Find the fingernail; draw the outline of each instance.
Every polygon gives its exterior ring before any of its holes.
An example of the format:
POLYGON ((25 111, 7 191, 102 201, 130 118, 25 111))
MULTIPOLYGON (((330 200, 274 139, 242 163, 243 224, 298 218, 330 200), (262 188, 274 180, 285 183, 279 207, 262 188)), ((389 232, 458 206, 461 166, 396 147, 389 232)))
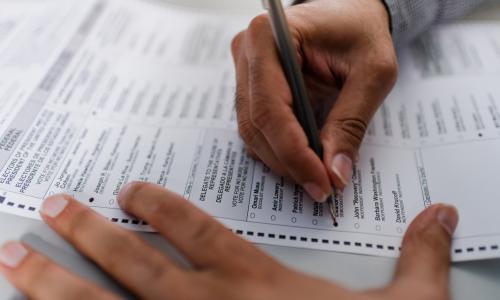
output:
POLYGON ((117 196, 117 200, 120 205, 123 204, 124 199, 127 197, 134 184, 133 182, 128 182, 130 183, 125 184, 121 189, 117 196))
POLYGON ((320 202, 325 202, 328 196, 326 193, 324 193, 322 189, 317 185, 313 183, 307 183, 303 185, 303 186, 306 191, 315 201, 320 202))
POLYGON ((41 209, 41 213, 46 216, 53 218, 57 217, 66 207, 68 203, 68 199, 67 201, 63 196, 54 196, 46 199, 43 204, 41 209))
POLYGON ((348 185, 352 175, 352 169, 353 165, 352 161, 349 157, 344 154, 341 153, 336 155, 333 159, 332 166, 332 171, 333 171, 335 175, 337 175, 344 185, 348 185))
POLYGON ((438 221, 448 232, 451 236, 455 232, 458 222, 458 214, 455 208, 451 206, 443 206, 438 212, 437 217, 438 221))
POLYGON ((21 243, 17 242, 11 242, 4 244, 0 250, 0 263, 10 268, 14 268, 18 266, 24 259, 28 255, 28 251, 21 243))

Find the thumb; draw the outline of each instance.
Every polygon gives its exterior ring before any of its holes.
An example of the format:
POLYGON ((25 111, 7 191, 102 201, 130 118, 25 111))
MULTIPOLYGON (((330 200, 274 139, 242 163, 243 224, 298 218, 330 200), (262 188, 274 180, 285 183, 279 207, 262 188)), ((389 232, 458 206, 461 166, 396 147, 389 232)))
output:
POLYGON ((359 149, 371 119, 393 86, 397 75, 397 63, 393 60, 386 63, 380 63, 374 66, 364 65, 353 70, 341 88, 340 93, 329 114, 321 131, 321 135, 324 151, 323 160, 329 172, 330 179, 337 188, 344 189, 351 179, 353 164, 357 159, 359 149))
POLYGON ((407 290, 411 287, 411 290, 418 291, 422 299, 444 299, 448 298, 448 285, 452 236, 458 222, 458 215, 457 211, 454 207, 442 204, 438 204, 430 207, 419 214, 409 227, 403 239, 402 250, 396 271, 395 279, 393 283, 395 287, 407 290))

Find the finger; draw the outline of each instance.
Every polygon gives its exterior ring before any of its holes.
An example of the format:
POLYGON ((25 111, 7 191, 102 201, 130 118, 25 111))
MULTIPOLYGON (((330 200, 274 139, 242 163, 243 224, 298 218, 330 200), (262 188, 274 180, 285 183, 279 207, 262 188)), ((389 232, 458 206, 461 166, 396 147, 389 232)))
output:
POLYGON ((131 291, 142 298, 155 298, 163 294, 164 289, 169 286, 183 284, 183 271, 161 253, 143 241, 136 235, 113 224, 89 208, 81 204, 69 196, 65 195, 56 195, 46 199, 42 205, 41 214, 45 222, 60 235, 131 291))
POLYGON ((266 265, 274 265, 270 259, 254 246, 233 234, 225 227, 180 196, 167 190, 160 186, 144 182, 135 182, 127 184, 120 192, 118 198, 120 205, 125 211, 146 221, 166 238, 191 261, 196 269, 221 269, 231 274, 238 272, 243 268, 251 268, 251 264, 255 264, 264 260, 270 262, 266 265))
POLYGON ((324 161, 326 166, 329 166, 329 174, 336 187, 342 189, 351 181, 353 162, 357 160, 358 152, 371 119, 393 86, 397 75, 397 63, 393 49, 386 49, 383 54, 373 56, 370 63, 357 63, 349 73, 337 99, 321 131, 321 136, 324 149, 324 161))
POLYGON ((60 267, 45 257, 37 253, 27 246, 18 242, 10 242, 1 247, 0 253, 0 270, 16 288, 30 299, 45 299, 49 300, 58 299, 107 299, 118 299, 117 297, 99 287, 76 276, 65 269, 60 267))
POLYGON ((309 194, 317 201, 323 202, 331 192, 331 186, 327 171, 319 157, 309 146, 306 135, 295 117, 292 107, 292 95, 282 69, 276 47, 272 46, 274 41, 270 24, 266 15, 262 15, 253 20, 247 32, 247 40, 248 44, 246 48, 249 65, 250 109, 252 123, 264 136, 280 161, 286 167, 288 172, 295 181, 303 186, 309 194))
POLYGON ((405 235, 403 240, 402 249, 395 276, 394 285, 403 288, 412 285, 414 290, 424 294, 418 299, 447 299, 443 297, 448 295, 448 285, 451 249, 452 235, 458 223, 458 213, 454 207, 438 204, 430 207, 418 215, 416 219, 412 222, 405 235))
POLYGON ((252 152, 255 155, 274 171, 281 176, 290 177, 285 167, 281 163, 274 153, 271 147, 261 132, 254 127, 250 119, 248 82, 248 63, 244 52, 240 52, 239 47, 245 47, 241 44, 245 41, 237 43, 233 42, 233 53, 240 53, 238 58, 234 57, 237 61, 236 68, 236 79, 237 83, 236 90, 236 110, 238 122, 238 126, 240 135, 252 152))
POLYGON ((244 41, 245 31, 241 31, 234 37, 231 43, 231 52, 233 60, 234 65, 237 67, 241 56, 244 54, 243 47, 244 41))

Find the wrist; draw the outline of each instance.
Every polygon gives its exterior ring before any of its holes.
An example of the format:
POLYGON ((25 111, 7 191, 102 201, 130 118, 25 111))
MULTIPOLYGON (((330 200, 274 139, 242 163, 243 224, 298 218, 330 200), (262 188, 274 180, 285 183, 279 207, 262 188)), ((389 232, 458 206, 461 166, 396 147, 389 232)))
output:
MULTIPOLYGON (((383 10, 379 10, 382 12, 383 17, 386 21, 389 31, 391 34, 393 31, 393 22, 392 18, 391 9, 389 5, 386 1, 387 0, 372 0, 378 2, 379 5, 380 3, 383 8, 383 10)), ((298 5, 303 4, 307 2, 311 2, 316 0, 295 0, 291 3, 292 7, 294 5, 298 5)))

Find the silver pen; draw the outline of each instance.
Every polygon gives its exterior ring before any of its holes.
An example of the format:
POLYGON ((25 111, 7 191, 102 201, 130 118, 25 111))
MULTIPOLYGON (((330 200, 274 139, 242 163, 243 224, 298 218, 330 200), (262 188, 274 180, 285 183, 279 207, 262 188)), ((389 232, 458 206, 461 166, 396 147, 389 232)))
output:
MULTIPOLYGON (((282 4, 280 0, 262 0, 262 4, 269 14, 276 44, 278 48, 284 73, 293 95, 293 107, 295 115, 298 120, 308 139, 310 146, 321 160, 323 156, 323 151, 319 133, 316 123, 315 117, 309 99, 309 97, 303 77, 301 67, 299 66, 296 53, 292 43, 291 36, 282 4)), ((327 204, 334 226, 338 226, 336 217, 337 213, 335 204, 332 197, 336 196, 336 191, 334 188, 334 194, 327 198, 327 204)))

